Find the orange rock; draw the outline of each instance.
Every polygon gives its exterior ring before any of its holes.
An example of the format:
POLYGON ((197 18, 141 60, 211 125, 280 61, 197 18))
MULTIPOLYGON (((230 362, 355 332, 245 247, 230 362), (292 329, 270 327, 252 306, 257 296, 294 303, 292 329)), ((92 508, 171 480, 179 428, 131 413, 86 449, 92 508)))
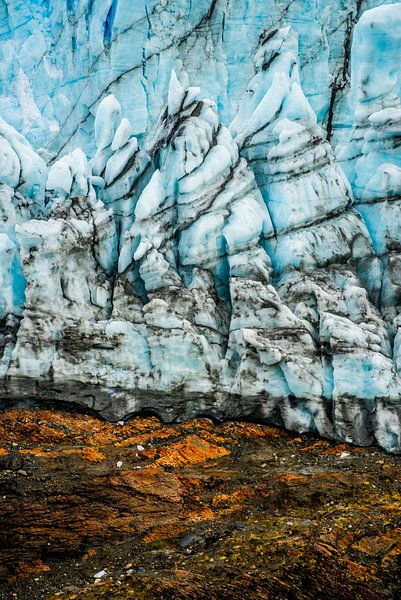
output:
POLYGON ((284 430, 265 425, 243 422, 236 422, 234 423, 224 423, 221 427, 225 435, 228 433, 237 436, 251 438, 273 438, 286 437, 288 434, 284 430))
POLYGON ((283 483, 290 487, 307 484, 306 483, 308 482, 308 477, 306 476, 296 474, 288 473, 289 474, 284 474, 279 476, 277 479, 278 482, 283 483))
POLYGON ((330 545, 322 543, 316 543, 314 546, 318 553, 325 556, 330 557, 334 554, 338 554, 338 551, 330 545))
POLYGON ((102 446, 111 445, 123 438, 144 432, 150 431, 154 434, 156 430, 161 428, 161 422, 156 417, 132 419, 123 426, 113 423, 108 423, 87 415, 47 410, 12 409, 3 414, 0 423, 0 437, 6 444, 14 441, 43 444, 64 444, 69 442, 75 444, 102 446))
POLYGON ((89 548, 85 554, 83 555, 82 559, 85 561, 90 560, 88 559, 96 555, 97 551, 93 548, 89 548))
POLYGON ((325 449, 322 453, 323 455, 332 456, 339 456, 344 452, 351 452, 351 447, 347 444, 338 444, 337 446, 331 447, 326 450, 325 449))
POLYGON ((303 452, 312 451, 319 448, 328 446, 328 442, 324 440, 319 440, 319 441, 311 445, 299 449, 300 452, 303 452))
POLYGON ((106 456, 99 451, 92 447, 82 448, 71 448, 49 451, 41 446, 36 448, 20 449, 18 453, 25 455, 32 455, 38 457, 49 459, 72 456, 81 454, 84 459, 93 462, 99 462, 105 460, 106 456))
POLYGON ((183 441, 180 441, 168 447, 160 449, 160 458, 156 461, 156 465, 177 467, 204 462, 210 459, 213 459, 229 455, 230 451, 223 447, 212 444, 196 435, 190 435, 185 437, 183 441))
POLYGON ((201 430, 199 434, 202 438, 207 440, 208 441, 220 444, 221 443, 233 442, 231 441, 233 440, 227 440, 227 436, 216 435, 216 434, 206 430, 201 430))
POLYGON ((173 473, 167 472, 153 465, 140 470, 132 471, 124 471, 115 476, 105 478, 105 483, 109 482, 112 486, 117 488, 122 487, 132 490, 146 496, 152 496, 175 503, 181 502, 182 498, 182 489, 180 479, 173 473))
POLYGON ((213 506, 221 506, 233 504, 237 504, 240 505, 246 502, 255 497, 255 494, 259 494, 258 488, 253 488, 250 486, 243 486, 237 490, 230 494, 218 494, 212 498, 212 502, 213 506))
POLYGON ((200 429, 205 429, 205 430, 214 428, 214 425, 212 420, 207 418, 197 418, 199 419, 194 419, 185 423, 184 422, 181 426, 183 430, 200 429))
POLYGON ((365 566, 358 563, 351 561, 347 560, 345 561, 347 568, 348 572, 355 578, 365 580, 368 576, 369 578, 369 569, 365 566))
POLYGON ((106 456, 102 453, 94 448, 89 448, 84 452, 83 457, 83 459, 92 462, 101 462, 105 460, 106 456))
POLYGON ((314 488, 322 490, 331 489, 337 489, 337 484, 341 484, 345 487, 353 487, 361 484, 361 477, 351 473, 349 474, 339 471, 337 472, 323 473, 307 475, 303 475, 291 473, 283 474, 277 477, 277 481, 284 484, 289 487, 302 486, 307 485, 309 492, 314 488))
POLYGON ((18 579, 24 579, 28 578, 31 574, 38 574, 47 572, 51 570, 49 565, 45 564, 42 560, 34 560, 28 564, 26 563, 20 563, 16 571, 15 578, 18 579))
POLYGON ((362 552, 369 555, 374 555, 390 549, 394 544, 394 539, 384 536, 366 536, 361 538, 356 545, 356 548, 362 552))
POLYGON ((127 422, 127 425, 136 429, 139 431, 144 431, 148 429, 153 430, 162 427, 161 421, 156 417, 137 417, 132 419, 127 422))
POLYGON ((174 539, 183 534, 187 530, 188 526, 185 522, 185 524, 175 524, 163 526, 155 529, 150 532, 144 536, 143 541, 149 544, 158 541, 169 540, 174 539))
POLYGON ((157 454, 157 450, 155 449, 146 449, 144 450, 139 450, 138 452, 138 456, 145 459, 147 458, 150 459, 154 459, 157 454))
POLYGON ((194 511, 190 511, 187 516, 189 522, 193 522, 212 521, 216 520, 216 514, 208 507, 204 507, 194 511))
POLYGON ((47 459, 58 458, 64 456, 70 456, 80 454, 82 453, 82 449, 75 448, 71 448, 53 451, 48 451, 47 449, 40 447, 35 448, 27 449, 22 449, 18 452, 21 454, 32 455, 39 457, 42 457, 47 459))
POLYGON ((137 435, 126 437, 120 441, 116 442, 115 445, 117 447, 127 447, 139 445, 143 445, 153 440, 167 439, 175 436, 180 435, 176 428, 169 427, 164 428, 150 433, 144 433, 137 435))

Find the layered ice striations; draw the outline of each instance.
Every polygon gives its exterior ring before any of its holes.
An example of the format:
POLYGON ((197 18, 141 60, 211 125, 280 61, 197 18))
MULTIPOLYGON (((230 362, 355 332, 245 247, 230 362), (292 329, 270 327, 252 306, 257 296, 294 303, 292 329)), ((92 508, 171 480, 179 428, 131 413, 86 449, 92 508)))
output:
MULTIPOLYGON (((315 428, 324 435, 334 435, 364 444, 373 441, 372 433, 383 438, 382 424, 378 418, 377 402, 379 398, 399 399, 398 378, 392 361, 389 333, 381 315, 368 296, 377 297, 376 286, 380 287, 381 264, 375 253, 365 222, 352 206, 352 192, 346 177, 337 163, 312 110, 300 86, 295 39, 290 29, 286 28, 272 32, 261 41, 255 57, 256 75, 249 85, 232 128, 237 140, 254 171, 271 218, 274 233, 265 243, 275 271, 274 282, 280 297, 306 327, 315 343, 314 352, 307 354, 298 348, 296 354, 307 355, 312 366, 302 365, 299 376, 314 375, 314 386, 309 382, 301 388, 291 385, 287 376, 288 394, 305 400, 292 409, 291 422, 301 413, 309 429, 315 428), (318 401, 311 400, 314 389, 318 401)), ((290 340, 291 330, 284 336, 290 340)))
POLYGON ((394 3, 390 0, 293 0, 286 2, 271 0, 142 0, 54 0, 50 3, 44 0, 14 0, 0 5, 0 81, 2 92, 0 96, 0 114, 37 147, 44 147, 53 153, 64 153, 81 145, 88 154, 94 151, 93 123, 98 105, 105 96, 112 93, 123 106, 124 114, 131 122, 135 132, 150 139, 158 116, 167 98, 171 69, 175 68, 181 81, 201 86, 204 94, 218 105, 223 124, 228 126, 234 117, 246 85, 253 75, 252 54, 266 29, 291 25, 299 36, 301 76, 304 90, 319 120, 333 140, 347 139, 353 121, 349 101, 349 67, 351 39, 354 26, 364 9, 394 3))
POLYGON ((103 3, 93 12, 82 6, 87 19, 76 21, 78 6, 69 3, 67 22, 57 10, 43 18, 40 2, 34 15, 43 28, 36 35, 43 49, 41 68, 60 82, 67 71, 57 52, 53 66, 45 50, 50 36, 67 37, 76 48, 89 35, 87 63, 97 76, 98 98, 87 77, 73 84, 66 120, 58 91, 56 106, 41 107, 31 103, 24 124, 30 139, 46 139, 48 151, 37 152, 12 126, 0 120, 0 374, 3 399, 46 398, 79 402, 114 420, 146 409, 170 421, 202 415, 257 418, 295 430, 366 445, 377 443, 391 452, 401 452, 401 237, 401 160, 400 156, 401 106, 401 3, 365 11, 355 28, 351 56, 349 46, 356 13, 351 9, 341 55, 345 72, 338 70, 329 88, 330 52, 313 58, 318 93, 313 94, 306 32, 317 42, 323 21, 335 25, 337 16, 328 12, 300 30, 290 26, 302 2, 281 15, 257 38, 252 23, 253 54, 240 73, 232 44, 233 31, 228 19, 244 11, 243 3, 212 4, 159 2, 143 16, 133 10, 132 33, 147 32, 138 56, 147 108, 141 113, 135 67, 130 82, 133 97, 128 96, 125 71, 110 84, 109 60, 123 61, 129 49, 136 53, 139 46, 121 28, 129 16, 123 0, 103 3), (332 150, 330 129, 340 113, 352 123, 351 141, 332 150), (348 87, 347 64, 351 63, 352 112, 337 94, 348 87), (202 68, 193 55, 204 45, 208 51, 202 68), (329 121, 323 116, 325 95, 331 97, 329 121), (93 121, 85 118, 84 104, 95 113, 93 121), (85 151, 72 142, 80 138, 85 151), (102 40, 96 33, 105 25, 102 40))

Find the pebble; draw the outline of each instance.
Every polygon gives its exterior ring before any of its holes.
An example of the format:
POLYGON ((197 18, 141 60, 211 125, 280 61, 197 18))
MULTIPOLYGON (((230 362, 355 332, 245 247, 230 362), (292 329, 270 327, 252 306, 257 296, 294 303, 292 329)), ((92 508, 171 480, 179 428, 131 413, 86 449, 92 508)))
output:
POLYGON ((117 461, 116 465, 118 469, 119 467, 119 469, 123 466, 123 462, 121 461, 117 461))
POLYGON ((106 571, 104 570, 102 570, 100 571, 94 575, 95 580, 96 579, 100 579, 102 578, 106 575, 106 571))
POLYGON ((21 469, 20 468, 17 472, 18 474, 23 476, 27 476, 28 474, 25 470, 21 469))
POLYGON ((195 534, 189 534, 180 540, 179 544, 181 548, 185 549, 187 548, 194 543, 199 541, 203 541, 204 538, 201 537, 195 534))

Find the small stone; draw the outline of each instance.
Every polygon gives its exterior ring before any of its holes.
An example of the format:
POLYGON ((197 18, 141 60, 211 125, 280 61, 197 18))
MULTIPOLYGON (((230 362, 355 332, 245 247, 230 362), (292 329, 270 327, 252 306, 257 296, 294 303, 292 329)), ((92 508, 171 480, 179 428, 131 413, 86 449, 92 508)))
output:
POLYGON ((191 545, 196 542, 201 541, 203 541, 203 538, 195 534, 189 534, 180 540, 179 544, 182 549, 186 549, 191 545))
POLYGON ((27 476, 28 474, 25 470, 21 469, 20 468, 17 472, 18 474, 23 476, 27 476))
POLYGON ((120 426, 124 426, 125 422, 123 421, 119 421, 116 423, 120 426))
POLYGON ((144 446, 140 445, 137 445, 137 450, 139 451, 143 451, 145 450, 144 446))
POLYGON ((117 461, 116 465, 119 470, 123 465, 123 462, 121 461, 117 461))
POLYGON ((100 579, 102 578, 106 575, 106 571, 104 570, 102 570, 100 571, 94 575, 95 580, 96 579, 100 579))

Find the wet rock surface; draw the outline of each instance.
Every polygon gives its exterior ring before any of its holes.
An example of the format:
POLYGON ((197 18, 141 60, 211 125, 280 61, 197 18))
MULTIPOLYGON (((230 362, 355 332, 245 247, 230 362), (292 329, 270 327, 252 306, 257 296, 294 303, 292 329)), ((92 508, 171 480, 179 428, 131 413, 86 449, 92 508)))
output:
POLYGON ((314 438, 311 434, 299 436, 263 425, 239 422, 216 424, 205 418, 178 425, 163 425, 156 417, 141 417, 113 424, 76 412, 13 408, 0 414, 0 458, 9 468, 0 470, 0 598, 63 600, 109 598, 203 598, 388 599, 400 597, 399 567, 401 556, 401 468, 399 459, 374 448, 364 449, 314 438), (16 456, 24 462, 13 471, 16 456))

